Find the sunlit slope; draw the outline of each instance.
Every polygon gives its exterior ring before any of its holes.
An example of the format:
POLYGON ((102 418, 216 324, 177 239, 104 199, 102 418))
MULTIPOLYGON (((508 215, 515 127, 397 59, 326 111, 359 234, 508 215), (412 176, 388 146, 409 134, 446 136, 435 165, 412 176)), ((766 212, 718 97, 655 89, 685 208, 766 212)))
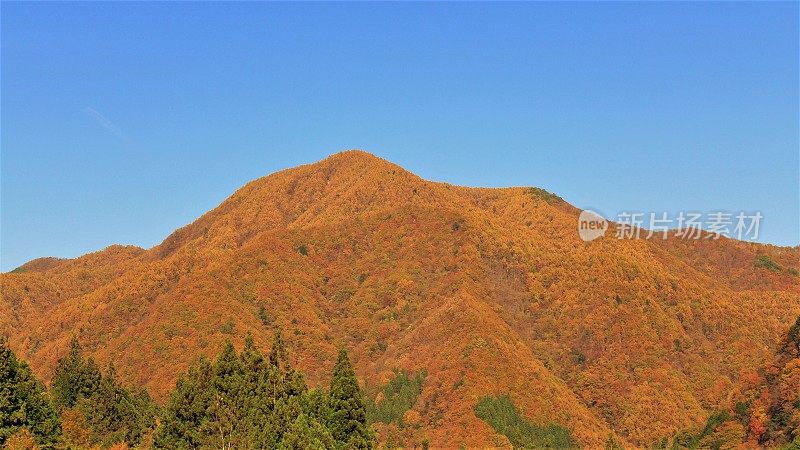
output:
POLYGON ((325 382, 340 345, 348 346, 362 380, 373 386, 385 382, 394 368, 429 372, 415 408, 420 414, 424 434, 440 445, 495 445, 503 439, 473 414, 480 397, 507 393, 531 421, 565 425, 583 445, 601 445, 613 430, 629 442, 644 444, 704 421, 709 412, 720 405, 742 370, 761 366, 800 311, 799 279, 788 270, 798 267, 798 250, 721 240, 626 241, 608 237, 585 243, 576 236, 576 209, 551 194, 528 188, 487 189, 467 188, 425 181, 397 166, 363 152, 351 151, 250 182, 219 206, 149 250, 118 246, 74 260, 33 262, 1 278, 0 326, 13 346, 45 380, 73 334, 103 363, 112 357, 126 381, 143 384, 159 399, 172 388, 176 376, 199 354, 213 355, 226 338, 241 343, 247 331, 266 346, 276 325, 283 329, 296 364, 316 383, 325 382), (787 270, 777 271, 756 267, 755 259, 767 255, 787 270))

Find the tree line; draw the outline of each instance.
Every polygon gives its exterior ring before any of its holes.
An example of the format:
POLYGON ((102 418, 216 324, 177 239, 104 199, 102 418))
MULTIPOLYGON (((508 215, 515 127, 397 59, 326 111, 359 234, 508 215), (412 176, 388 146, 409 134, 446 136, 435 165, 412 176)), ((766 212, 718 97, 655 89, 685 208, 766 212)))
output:
POLYGON ((128 389, 119 384, 112 363, 103 372, 91 357, 84 357, 77 339, 72 339, 68 353, 59 360, 50 388, 35 378, 29 366, 12 352, 4 339, 0 338, 0 448, 19 449, 43 448, 52 449, 118 448, 219 449, 367 449, 375 447, 375 436, 368 425, 363 395, 346 351, 340 350, 332 375, 329 389, 309 388, 302 373, 290 366, 284 341, 278 331, 268 354, 262 354, 249 334, 240 353, 229 340, 214 360, 201 358, 179 377, 166 405, 160 407, 153 402, 144 389, 128 389))

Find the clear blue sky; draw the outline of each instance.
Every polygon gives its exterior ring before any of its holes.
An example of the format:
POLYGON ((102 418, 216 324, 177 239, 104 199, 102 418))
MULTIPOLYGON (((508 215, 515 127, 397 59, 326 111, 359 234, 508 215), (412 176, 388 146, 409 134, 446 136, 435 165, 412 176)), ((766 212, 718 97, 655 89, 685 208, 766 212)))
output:
POLYGON ((739 210, 763 212, 761 241, 796 246, 799 240, 798 157, 798 3, 712 3, 358 4, 172 3, 2 3, 2 125, 0 266, 4 272, 40 255, 72 257, 119 242, 149 247, 212 208, 248 180, 349 148, 362 148, 395 162, 428 179, 483 186, 535 185, 554 191, 578 207, 590 207, 612 216, 620 211, 739 210))

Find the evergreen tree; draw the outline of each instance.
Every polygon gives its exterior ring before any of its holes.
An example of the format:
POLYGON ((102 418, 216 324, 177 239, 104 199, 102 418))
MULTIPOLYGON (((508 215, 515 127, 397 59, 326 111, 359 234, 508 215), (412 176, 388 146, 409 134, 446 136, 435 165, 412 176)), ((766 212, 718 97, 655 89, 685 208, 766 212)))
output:
POLYGON ((283 436, 277 448, 281 450, 327 450, 334 448, 334 441, 330 431, 316 420, 308 417, 305 413, 301 413, 294 421, 283 436))
POLYGON ((52 382, 52 394, 55 405, 60 408, 72 408, 80 399, 89 397, 99 388, 101 373, 91 357, 85 362, 77 338, 73 336, 71 340, 69 352, 65 357, 59 359, 52 382))
POLYGON ((374 448, 374 438, 367 424, 365 406, 355 373, 345 349, 340 349, 337 362, 334 368, 330 392, 330 415, 329 428, 338 445, 348 448, 374 448))
POLYGON ((241 365, 247 376, 249 383, 254 383, 263 369, 265 364, 264 358, 262 354, 255 344, 252 334, 248 333, 245 339, 245 343, 241 353, 241 365))
POLYGON ((309 416, 309 418, 317 421, 322 424, 328 424, 330 417, 330 403, 328 393, 322 389, 310 389, 302 396, 303 405, 303 409, 309 416))
POLYGON ((235 448, 244 433, 243 429, 246 425, 244 420, 247 394, 244 390, 244 375, 241 362, 232 343, 227 341, 223 350, 214 364, 213 369, 214 374, 213 383, 214 398, 209 409, 212 441, 212 445, 218 448, 235 448))
POLYGON ((213 384, 213 368, 209 361, 203 357, 197 364, 192 365, 187 373, 179 378, 161 418, 161 424, 155 436, 154 445, 158 448, 181 449, 192 449, 201 448, 208 439, 207 433, 210 428, 208 412, 214 399, 213 384))
POLYGON ((44 447, 52 447, 60 435, 60 427, 56 411, 53 407, 42 383, 35 378, 29 367, 25 362, 18 359, 8 346, 4 338, 0 337, 0 448, 4 445, 9 438, 23 428, 27 428, 37 443, 44 447))
POLYGON ((241 389, 244 395, 244 403, 243 407, 247 410, 257 409, 263 401, 262 397, 264 389, 263 388, 268 365, 259 349, 255 345, 252 335, 248 333, 240 356, 242 376, 241 383, 241 389))
MULTIPOLYGON (((172 449, 207 448, 331 448, 335 442, 327 426, 331 417, 329 396, 323 391, 308 391, 303 375, 289 365, 284 341, 277 332, 270 354, 265 358, 254 343, 252 336, 248 335, 240 354, 228 341, 213 364, 205 360, 191 367, 187 376, 181 376, 166 408, 154 441, 155 447, 172 449)), ((361 407, 361 436, 345 430, 345 438, 339 446, 370 448, 371 436, 365 431, 363 401, 361 407)), ((360 402, 360 393, 356 382, 355 388, 360 402)), ((352 394, 352 386, 345 389, 352 394)), ((337 383, 344 386, 348 383, 337 383)))
POLYGON ((288 360, 288 354, 280 329, 275 334, 269 357, 269 362, 265 367, 262 378, 263 382, 259 399, 264 405, 269 405, 265 423, 256 444, 262 446, 273 448, 281 441, 283 435, 290 426, 303 411, 303 404, 300 397, 306 392, 307 387, 301 373, 294 370, 288 360))
MULTIPOLYGON (((269 364, 255 344, 252 335, 248 333, 240 357, 243 374, 242 380, 243 404, 244 408, 241 420, 243 421, 247 440, 253 447, 262 448, 271 447, 260 441, 266 436, 274 436, 276 431, 265 425, 269 422, 274 405, 269 395, 269 364)), ((275 446, 275 438, 265 440, 275 446)))
POLYGON ((132 446, 137 445, 148 430, 152 429, 155 423, 156 409, 145 391, 131 392, 119 385, 116 379, 116 372, 114 366, 110 362, 106 375, 102 377, 97 390, 87 399, 79 400, 78 408, 84 415, 92 432, 93 439, 106 446, 121 442, 124 442, 132 446))
POLYGON ((280 329, 275 331, 273 344, 269 355, 270 363, 272 366, 280 370, 289 370, 288 359, 288 353, 280 329))

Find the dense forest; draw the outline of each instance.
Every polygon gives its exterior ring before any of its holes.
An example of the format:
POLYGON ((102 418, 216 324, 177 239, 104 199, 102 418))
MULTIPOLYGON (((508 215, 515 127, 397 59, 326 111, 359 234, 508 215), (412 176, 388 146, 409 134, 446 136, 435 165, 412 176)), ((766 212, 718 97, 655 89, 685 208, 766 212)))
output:
MULTIPOLYGON (((0 447, 11 450, 115 448, 220 449, 375 449, 376 437, 372 424, 394 427, 394 433, 385 434, 381 447, 418 446, 398 431, 417 419, 408 413, 423 387, 425 372, 410 376, 399 371, 381 390, 365 399, 346 351, 340 350, 328 390, 308 387, 301 372, 291 367, 281 332, 276 333, 270 353, 263 355, 249 334, 240 353, 228 341, 213 362, 202 357, 180 376, 167 404, 160 408, 143 389, 128 389, 118 384, 113 364, 102 372, 91 357, 84 358, 78 340, 73 337, 68 354, 59 360, 49 391, 32 373, 28 365, 12 352, 4 339, 0 343, 0 447)), ((800 321, 799 316, 782 342, 771 365, 749 376, 744 376, 730 396, 731 408, 712 414, 702 428, 685 430, 655 443, 654 449, 727 449, 751 445, 788 450, 800 449, 800 321)), ((515 448, 579 448, 568 429, 555 424, 535 425, 520 415, 509 395, 481 398, 475 407, 475 413, 515 448)), ((614 450, 624 446, 611 435, 604 448, 614 450)), ((418 445, 427 449, 427 439, 418 445)))
MULTIPOLYGON (((558 196, 536 188, 467 188, 429 181, 364 151, 347 151, 314 163, 278 172, 250 182, 213 209, 149 249, 117 245, 72 259, 39 258, 0 276, 0 335, 7 336, 6 370, 21 381, 9 384, 31 401, 23 412, 7 413, 1 433, 3 441, 38 440, 40 446, 212 447, 291 446, 300 435, 323 447, 367 444, 423 448, 600 447, 728 447, 736 443, 747 448, 788 446, 797 436, 800 365, 786 335, 800 313, 800 247, 780 247, 707 236, 702 239, 615 239, 612 234, 586 243, 576 233, 579 210, 558 196), (359 378, 346 389, 330 387, 342 346, 359 378), (281 329, 291 366, 271 349, 276 329, 281 329), (361 391, 361 403, 347 400, 348 391, 361 391), (349 418, 342 405, 356 412, 349 418)), ((20 400, 2 400, 0 407, 9 412, 20 400)))
POLYGON ((113 365, 101 372, 91 357, 84 358, 77 340, 73 338, 68 355, 60 359, 49 391, 33 374, 27 364, 14 354, 3 339, 0 354, 0 447, 11 449, 51 448, 68 449, 110 448, 225 449, 277 448, 282 449, 366 449, 375 447, 375 437, 367 423, 364 399, 346 350, 340 350, 328 390, 308 388, 302 374, 290 365, 282 336, 277 332, 271 350, 265 355, 256 347, 249 335, 239 353, 229 341, 213 362, 202 358, 180 377, 166 405, 158 407, 144 390, 129 389, 118 384, 113 365))

